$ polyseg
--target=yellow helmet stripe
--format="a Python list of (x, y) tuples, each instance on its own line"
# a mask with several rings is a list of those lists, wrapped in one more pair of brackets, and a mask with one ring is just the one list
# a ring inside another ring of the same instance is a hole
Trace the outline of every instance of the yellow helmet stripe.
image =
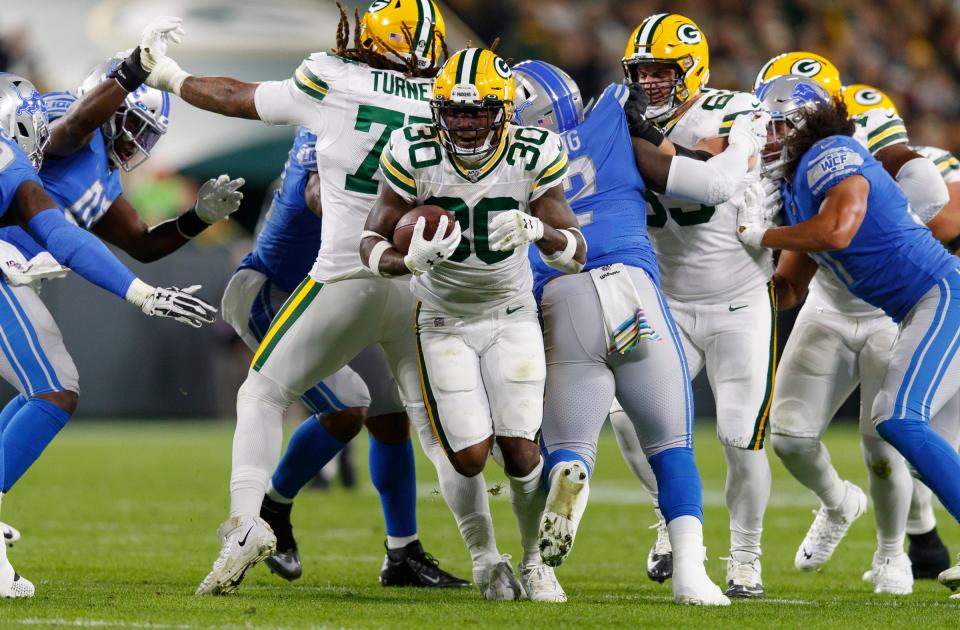
[(653, 15), (645, 19), (638, 33), (635, 43), (635, 54), (642, 54), (640, 51), (641, 47), (646, 48), (646, 55), (652, 56), (650, 48), (653, 35), (659, 25), (669, 14), (665, 13)]

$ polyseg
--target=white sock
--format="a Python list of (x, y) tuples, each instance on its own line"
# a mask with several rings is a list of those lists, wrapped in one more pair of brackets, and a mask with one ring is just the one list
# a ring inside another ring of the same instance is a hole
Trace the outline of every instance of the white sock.
[(273, 485), (271, 480), (268, 485), (267, 489), (266, 494), (270, 499), (277, 503), (284, 504), (292, 504), (294, 499), (285, 496), (275, 489)]
[(913, 489), (906, 527), (906, 533), (913, 535), (928, 533), (936, 527), (936, 520), (932, 502), (933, 493), (927, 486), (917, 479), (912, 479)]
[(500, 555), (497, 548), (484, 477), (481, 473), (473, 477), (465, 477), (455, 470), (430, 429), (424, 430), (417, 424), (418, 434), (424, 452), (434, 465), (437, 471), (441, 494), (452, 512), (474, 564), (485, 564), (499, 561)]
[(827, 509), (836, 509), (841, 505), (846, 493), (845, 485), (832, 465), (828, 450), (818, 438), (798, 437), (776, 434), (772, 438), (773, 447), (787, 469), (800, 483), (812, 491), (820, 500)]
[(685, 515), (675, 518), (667, 524), (669, 537), (673, 551), (674, 565), (683, 564), (703, 564), (705, 557), (705, 549), (703, 543), (703, 531), (702, 522), (694, 516)]
[[(6, 549), (6, 544), (4, 540), (0, 540), (0, 566), (7, 562)], [(0, 512), (2, 512), (2, 501), (4, 493), (0, 492)]]
[(751, 562), (761, 555), (761, 540), (763, 528), (763, 519), (771, 491), (771, 473), (765, 450), (750, 450), (724, 445), (724, 451), (728, 466), (725, 495), (726, 504), (730, 514), (731, 557), (742, 563)]
[(420, 539), (416, 533), (408, 536), (398, 537), (387, 535), (387, 548), (392, 550), (405, 548), (409, 544)]
[(863, 454), (868, 471), (869, 490), (874, 504), (874, 512), (877, 528), (878, 551), (881, 556), (888, 557), (898, 556), (903, 553), (907, 516), (910, 509), (910, 502), (913, 486), (911, 477), (902, 456), (888, 443), (878, 436), (864, 434), (861, 438)]
[(539, 527), (546, 500), (546, 493), (543, 489), (541, 476), (543, 471), (543, 459), (541, 458), (535, 468), (526, 476), (518, 478), (507, 475), (511, 491), (511, 503), (518, 522), (524, 563), (540, 563), (539, 542)]
[(254, 370), (249, 370), (247, 379), (239, 390), (237, 398), (237, 424), (234, 436), (230, 488), (231, 500), (230, 517), (259, 515), (263, 497), (271, 475), (279, 462), (283, 437), (282, 421), (284, 412), (289, 404), (280, 386)]

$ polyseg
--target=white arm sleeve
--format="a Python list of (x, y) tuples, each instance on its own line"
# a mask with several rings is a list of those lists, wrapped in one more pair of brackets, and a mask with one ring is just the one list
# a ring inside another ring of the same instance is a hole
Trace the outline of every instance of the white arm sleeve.
[(713, 206), (723, 203), (734, 195), (747, 173), (749, 159), (753, 154), (750, 147), (742, 143), (729, 144), (724, 151), (706, 161), (701, 161), (683, 156), (676, 156), (672, 160), (665, 189), (666, 194), (675, 198)]
[(319, 122), (319, 112), (316, 102), (297, 88), (292, 78), (282, 81), (268, 81), (259, 84), (255, 92), (255, 107), (260, 118), (263, 122), (274, 125), (298, 125), (316, 129)]
[(919, 157), (906, 162), (897, 173), (896, 180), (908, 199), (911, 206), (924, 223), (933, 218), (950, 199), (947, 187), (936, 165), (930, 160), (924, 157)]

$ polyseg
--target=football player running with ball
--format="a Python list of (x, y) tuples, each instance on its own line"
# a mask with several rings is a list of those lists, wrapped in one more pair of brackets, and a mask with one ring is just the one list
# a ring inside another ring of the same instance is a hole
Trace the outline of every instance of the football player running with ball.
[[(647, 234), (645, 184), (634, 163), (634, 149), (626, 113), (631, 91), (624, 85), (610, 84), (584, 119), (581, 95), (572, 79), (557, 68), (540, 61), (526, 61), (513, 67), (518, 81), (517, 117), (521, 123), (535, 124), (561, 133), (571, 159), (565, 190), (588, 244), (586, 273), (565, 275), (532, 250), (530, 257), (544, 324), (547, 366), (543, 443), (548, 453), (545, 474), (550, 488), (540, 530), (542, 558), (553, 567), (561, 564), (570, 552), (588, 500), (590, 475), (595, 467), (599, 433), (616, 394), (628, 413), (629, 430), (642, 450), (638, 456), (650, 460), (659, 488), (660, 504), (676, 554), (672, 587), (677, 603), (726, 606), (730, 601), (708, 577), (704, 568), (701, 482), (692, 452), (693, 397), (680, 337), (658, 285), (657, 260)], [(673, 158), (661, 154), (664, 163)]]
[(315, 134), (321, 205), (324, 211), (319, 254), (307, 278), (295, 289), (266, 332), (238, 395), (238, 416), (233, 448), (230, 515), (220, 528), (221, 552), (195, 593), (201, 595), (237, 592), (246, 570), (275, 551), (277, 538), (259, 514), (270, 478), (280, 460), (283, 412), (296, 400), (370, 346), (380, 345), (426, 453), (438, 469), (441, 490), (465, 536), (473, 541), (472, 551), (485, 549), (493, 537), (485, 485), (481, 477), (467, 478), (454, 471), (429, 427), (421, 397), (415, 343), (410, 334), (414, 302), (406, 280), (377, 277), (361, 264), (358, 249), (364, 222), (376, 197), (380, 178), (377, 165), (390, 132), (410, 122), (429, 122), (432, 79), (443, 56), (444, 21), (433, 0), (376, 0), (355, 26), (357, 47), (350, 47), (350, 25), (346, 13), (341, 11), (336, 51), (311, 54), (287, 80), (250, 83), (226, 77), (201, 77), (188, 75), (164, 50), (145, 50), (145, 58), (151, 70), (148, 85), (176, 94), (192, 105), (224, 115), (305, 127)]
[[(455, 468), (466, 476), (480, 475), (495, 443), (499, 448), (510, 485), (512, 505), (519, 524), (523, 556), (518, 566), (522, 588), (516, 587), (515, 596), (541, 601), (567, 600), (551, 568), (542, 562), (538, 545), (538, 529), (545, 499), (542, 483), (543, 460), (536, 440), (541, 427), (545, 372), (544, 350), (527, 253), (528, 243), (534, 243), (546, 263), (565, 273), (577, 273), (585, 261), (586, 245), (562, 190), (568, 160), (560, 136), (548, 130), (511, 124), (515, 87), (513, 75), (506, 62), (487, 49), (469, 48), (453, 54), (434, 81), (433, 124), (414, 124), (393, 132), (380, 160), (386, 183), (369, 217), (361, 246), (361, 257), (371, 271), (391, 278), (413, 273), (413, 291), (418, 300), (415, 318), (421, 382), (431, 424)], [(447, 218), (441, 216), (435, 237), (424, 237), (425, 219), (418, 220), (406, 255), (391, 244), (394, 228), (406, 212), (421, 205), (439, 205), (454, 214), (453, 232), (446, 236)], [(502, 577), (512, 578), (506, 558), (499, 563)]]
[[(762, 108), (751, 93), (708, 89), (709, 53), (706, 37), (691, 19), (677, 14), (656, 14), (645, 19), (630, 35), (622, 62), (627, 82), (639, 84), (650, 102), (645, 111), (646, 130), (639, 136), (664, 152), (677, 154), (665, 176), (656, 178), (641, 160), (639, 170), (653, 190), (647, 190), (649, 231), (659, 263), (661, 286), (678, 328), (692, 378), (705, 368), (717, 406), (717, 432), (727, 463), (725, 502), (730, 515), (730, 556), (727, 567), (727, 596), (751, 598), (764, 597), (760, 560), (763, 519), (770, 492), (771, 474), (764, 446), (776, 364), (776, 310), (771, 253), (744, 247), (731, 233), (738, 210), (748, 201), (744, 194), (749, 186), (759, 186), (758, 154), (763, 144)], [(632, 430), (619, 413), (610, 416), (621, 443), (630, 443)], [(715, 177), (717, 167), (739, 166), (737, 177)], [(648, 574), (659, 581), (668, 576), (648, 562)], [(645, 465), (643, 458), (632, 457), (631, 468), (641, 470)], [(650, 555), (664, 555), (658, 544)], [(638, 450), (627, 449), (625, 457)]]

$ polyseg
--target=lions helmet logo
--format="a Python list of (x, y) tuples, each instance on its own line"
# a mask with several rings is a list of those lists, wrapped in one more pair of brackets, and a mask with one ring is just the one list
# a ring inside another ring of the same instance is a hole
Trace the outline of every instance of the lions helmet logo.
[(813, 77), (819, 73), (822, 69), (822, 65), (818, 60), (806, 58), (808, 59), (801, 59), (794, 63), (790, 70), (790, 74), (792, 74), (809, 77)]
[(509, 79), (512, 75), (512, 72), (508, 64), (501, 58), (497, 57), (494, 63), (494, 68), (498, 75), (505, 79)]
[(370, 6), (367, 13), (375, 13), (389, 6), (391, 0), (375, 0)]
[(703, 38), (701, 32), (693, 24), (684, 24), (679, 27), (677, 34), (678, 38), (684, 43), (689, 44), (697, 44), (701, 42)]
[(879, 104), (882, 100), (882, 95), (875, 90), (867, 89), (860, 89), (854, 95), (854, 99), (857, 103), (868, 107)]

